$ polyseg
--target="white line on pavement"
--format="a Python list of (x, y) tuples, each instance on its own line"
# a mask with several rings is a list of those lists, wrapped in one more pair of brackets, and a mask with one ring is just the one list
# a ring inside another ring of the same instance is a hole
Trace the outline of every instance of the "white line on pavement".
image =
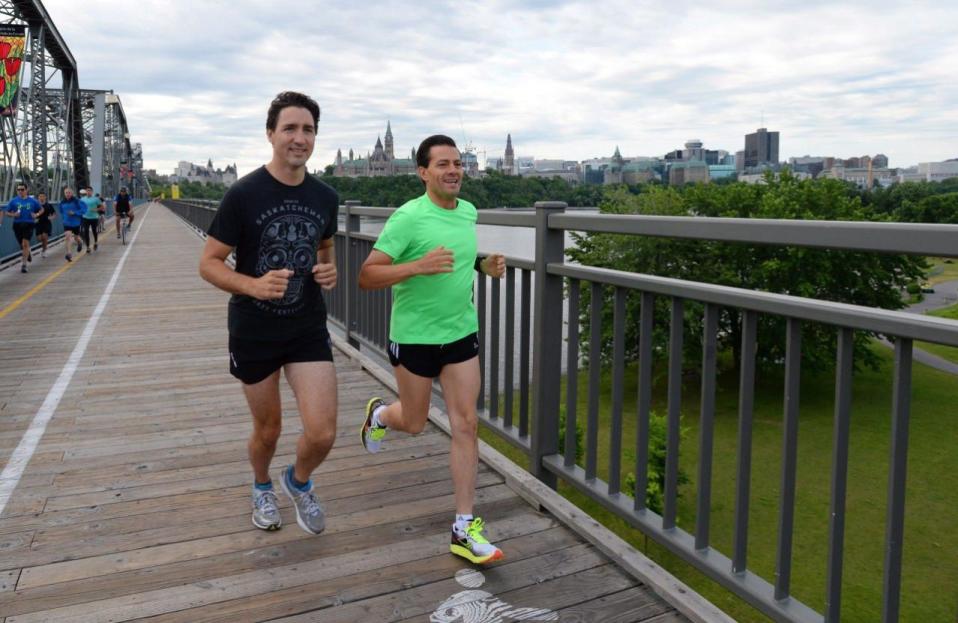
[(38, 445), (50, 420), (55, 412), (82, 358), (115, 286), (127, 258), (135, 243), (149, 212), (148, 207), (142, 220), (116, 267), (106, 288), (85, 327), (76, 345), (58, 377), (0, 475), (0, 516), (11, 497)]

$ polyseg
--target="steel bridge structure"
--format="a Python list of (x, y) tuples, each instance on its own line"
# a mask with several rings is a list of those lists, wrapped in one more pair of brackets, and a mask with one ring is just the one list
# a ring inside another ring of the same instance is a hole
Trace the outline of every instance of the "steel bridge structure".
[(90, 186), (104, 197), (114, 196), (121, 186), (127, 186), (134, 197), (148, 197), (149, 186), (142, 172), (142, 148), (139, 143), (131, 143), (128, 124), (119, 96), (110, 90), (80, 89), (76, 60), (40, 0), (0, 0), (0, 26), (23, 30), (25, 41), (21, 62), (12, 59), (7, 68), (16, 70), (4, 84), (5, 89), (20, 88), (17, 97), (0, 115), (0, 198), (11, 197), (16, 182), (25, 181), (30, 185), (32, 193), (46, 192), (50, 200), (58, 200), (64, 187)]

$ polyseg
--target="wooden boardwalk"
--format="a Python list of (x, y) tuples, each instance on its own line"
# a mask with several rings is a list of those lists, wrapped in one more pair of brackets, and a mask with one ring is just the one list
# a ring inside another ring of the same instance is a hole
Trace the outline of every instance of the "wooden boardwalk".
[[(42, 621), (317, 621), (330, 622), (437, 621), (470, 623), (525, 620), (667, 623), (687, 618), (549, 513), (541, 512), (517, 495), (499, 472), (480, 464), (476, 512), (488, 520), (491, 535), (508, 555), (504, 562), (477, 572), (447, 551), (453, 496), (447, 468), (448, 437), (433, 424), (419, 436), (392, 435), (382, 453), (367, 456), (359, 443), (357, 429), (367, 397), (389, 391), (353, 359), (337, 351), (340, 411), (337, 444), (314, 478), (328, 517), (326, 532), (314, 537), (297, 528), (288, 500), (280, 493), (284, 527), (276, 533), (257, 530), (250, 523), (250, 469), (245, 457), (249, 418), (239, 387), (227, 371), (225, 317), (227, 296), (199, 280), (195, 267), (202, 241), (161, 205), (138, 209), (137, 235), (131, 247), (122, 247), (111, 233), (105, 236), (97, 254), (85, 255), (66, 269), (58, 246), (47, 260), (36, 260), (27, 276), (9, 269), (0, 273), (0, 424), (0, 467), (7, 465), (25, 432), (59, 387), (63, 395), (0, 516), (0, 621), (15, 623)], [(272, 472), (289, 462), (300, 425), (292, 397), (284, 383), (284, 429)], [(125, 253), (125, 262), (72, 376), (64, 381), (64, 371)], [(461, 601), (461, 616), (439, 606), (451, 599)], [(549, 609), (537, 618), (522, 618), (520, 608)], [(24, 300), (33, 288), (52, 275), (48, 283)]]

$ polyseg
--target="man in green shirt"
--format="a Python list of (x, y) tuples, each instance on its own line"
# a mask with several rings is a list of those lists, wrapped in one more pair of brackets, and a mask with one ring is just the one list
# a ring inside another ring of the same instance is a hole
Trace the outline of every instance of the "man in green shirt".
[(399, 400), (387, 406), (380, 397), (369, 400), (360, 438), (368, 452), (378, 452), (388, 428), (415, 434), (422, 431), (427, 420), (433, 378), (439, 377), (452, 431), (450, 467), (455, 490), (456, 518), (452, 527), (451, 552), (479, 564), (501, 559), (503, 553), (482, 535), (483, 521), (472, 515), (478, 459), (476, 406), (481, 382), (479, 362), (478, 319), (473, 300), (474, 269), (500, 279), (506, 270), (503, 255), (491, 255), (481, 261), (477, 258), (476, 209), (471, 203), (458, 198), (463, 176), (462, 158), (452, 138), (438, 134), (423, 140), (416, 153), (418, 172), (427, 192), (403, 205), (390, 217), (359, 274), (359, 286), (364, 289), (393, 288), (389, 354), (399, 389)]

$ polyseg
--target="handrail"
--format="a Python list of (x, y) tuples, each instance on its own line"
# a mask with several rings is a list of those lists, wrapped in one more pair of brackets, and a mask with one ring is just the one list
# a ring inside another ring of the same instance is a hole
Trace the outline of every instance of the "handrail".
[(610, 269), (560, 263), (547, 265), (550, 274), (597, 283), (634, 289), (653, 293), (787, 317), (918, 340), (954, 346), (958, 346), (958, 333), (955, 322), (944, 318), (849, 304), (745, 289), (628, 272)]
[(596, 232), (785, 246), (796, 246), (945, 257), (958, 257), (958, 225), (951, 225), (879, 222), (728, 218), (688, 216), (675, 217), (663, 216), (564, 213), (551, 215), (549, 222), (551, 228), (588, 232)]

